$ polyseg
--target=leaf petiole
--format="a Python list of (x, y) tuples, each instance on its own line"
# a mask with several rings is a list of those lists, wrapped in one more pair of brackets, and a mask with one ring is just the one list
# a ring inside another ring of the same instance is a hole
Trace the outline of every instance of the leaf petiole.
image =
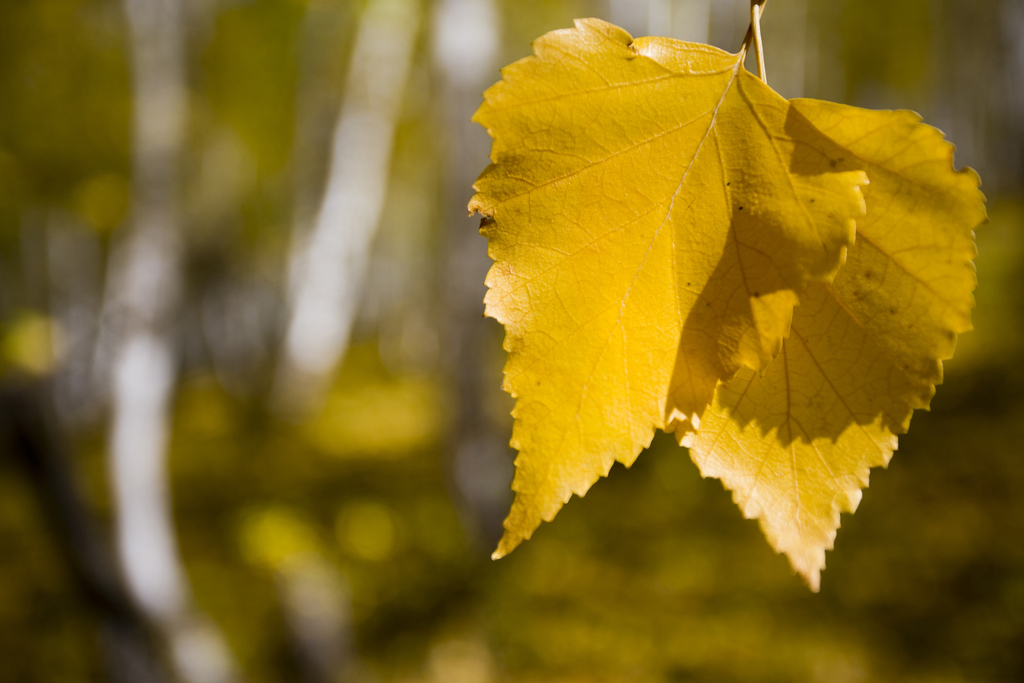
[(745, 36), (743, 44), (740, 51), (742, 61), (745, 57), (752, 40), (754, 45), (759, 77), (762, 81), (766, 83), (766, 75), (764, 54), (760, 26), (760, 19), (768, 0), (751, 0), (751, 23)]

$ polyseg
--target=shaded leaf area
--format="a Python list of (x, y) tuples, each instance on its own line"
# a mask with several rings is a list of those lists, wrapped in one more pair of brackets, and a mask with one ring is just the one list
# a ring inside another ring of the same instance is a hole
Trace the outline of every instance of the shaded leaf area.
[(706, 476), (718, 476), (733, 491), (746, 517), (759, 518), (769, 540), (816, 589), (827, 549), (832, 549), (841, 512), (855, 512), (871, 468), (887, 464), (897, 446), (897, 435), (907, 431), (913, 409), (926, 408), (942, 378), (942, 361), (952, 356), (958, 334), (969, 330), (975, 278), (973, 228), (987, 219), (976, 173), (969, 169), (953, 173), (952, 146), (911, 112), (874, 112), (810, 100), (794, 100), (794, 109), (806, 112), (824, 131), (846, 147), (850, 162), (867, 170), (873, 183), (867, 194), (868, 215), (858, 221), (857, 242), (851, 247), (846, 264), (831, 284), (812, 284), (805, 292), (779, 359), (762, 376), (748, 369), (721, 387), (696, 436), (681, 435), (684, 442), (692, 441), (694, 458)]

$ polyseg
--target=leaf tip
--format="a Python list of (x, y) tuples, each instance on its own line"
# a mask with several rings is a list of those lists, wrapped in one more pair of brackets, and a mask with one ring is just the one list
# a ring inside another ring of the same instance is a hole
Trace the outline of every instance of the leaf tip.
[(496, 549), (491, 553), (491, 560), (498, 560), (506, 556), (519, 546), (524, 539), (523, 534), (511, 532), (506, 526), (505, 532), (500, 540)]
[[(794, 572), (801, 577), (811, 592), (820, 593), (821, 573), (825, 566), (825, 547), (819, 550), (808, 553), (798, 553), (791, 550), (781, 551), (787, 556)], [(832, 546), (827, 546), (830, 550)]]

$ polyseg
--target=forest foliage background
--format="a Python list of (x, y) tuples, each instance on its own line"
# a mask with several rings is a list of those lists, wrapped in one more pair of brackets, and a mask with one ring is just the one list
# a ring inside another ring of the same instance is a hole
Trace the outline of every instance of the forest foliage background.
[(1020, 681), (1024, 675), (1024, 311), (1024, 8), (1014, 0), (774, 0), (763, 21), (770, 84), (785, 97), (810, 96), (869, 108), (913, 108), (957, 145), (956, 161), (980, 172), (992, 220), (978, 229), (976, 330), (962, 337), (929, 413), (918, 414), (888, 470), (875, 472), (857, 515), (845, 517), (818, 596), (809, 593), (714, 480), (705, 481), (671, 437), (659, 438), (630, 471), (619, 468), (507, 559), (489, 561), (511, 498), (510, 399), (500, 391), (503, 354), (498, 324), (481, 317), (487, 245), (464, 210), (490, 141), (469, 119), (502, 65), (529, 54), (531, 39), (586, 15), (610, 19), (638, 35), (667, 35), (737, 50), (748, 24), (748, 0), (7, 0), (0, 4), (0, 681), (378, 681), (476, 683), (507, 681)]

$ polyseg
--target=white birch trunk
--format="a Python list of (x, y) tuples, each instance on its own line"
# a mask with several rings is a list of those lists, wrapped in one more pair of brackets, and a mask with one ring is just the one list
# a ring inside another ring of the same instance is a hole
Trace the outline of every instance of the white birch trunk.
[(421, 12), (417, 0), (371, 0), (361, 20), (347, 81), (343, 104), (334, 132), (329, 175), (323, 199), (310, 234), (295, 234), (290, 262), (289, 295), (290, 310), (275, 398), (279, 406), (289, 411), (309, 409), (322, 397), (332, 373), (346, 353), (373, 238), (385, 201), (393, 144), (407, 77), (411, 65)]
[(114, 501), (117, 550), (129, 591), (144, 613), (163, 631), (180, 678), (189, 683), (218, 683), (234, 679), (229, 654), (218, 632), (194, 611), (176, 540), (167, 471), (170, 407), (176, 376), (174, 334), (181, 287), (181, 253), (178, 166), (186, 129), (188, 104), (183, 9), (180, 0), (125, 0), (133, 70), (134, 112), (133, 151), (133, 208), (126, 234), (111, 254), (103, 337), (108, 346), (105, 355), (109, 359), (111, 424), (108, 442), (108, 467)]

